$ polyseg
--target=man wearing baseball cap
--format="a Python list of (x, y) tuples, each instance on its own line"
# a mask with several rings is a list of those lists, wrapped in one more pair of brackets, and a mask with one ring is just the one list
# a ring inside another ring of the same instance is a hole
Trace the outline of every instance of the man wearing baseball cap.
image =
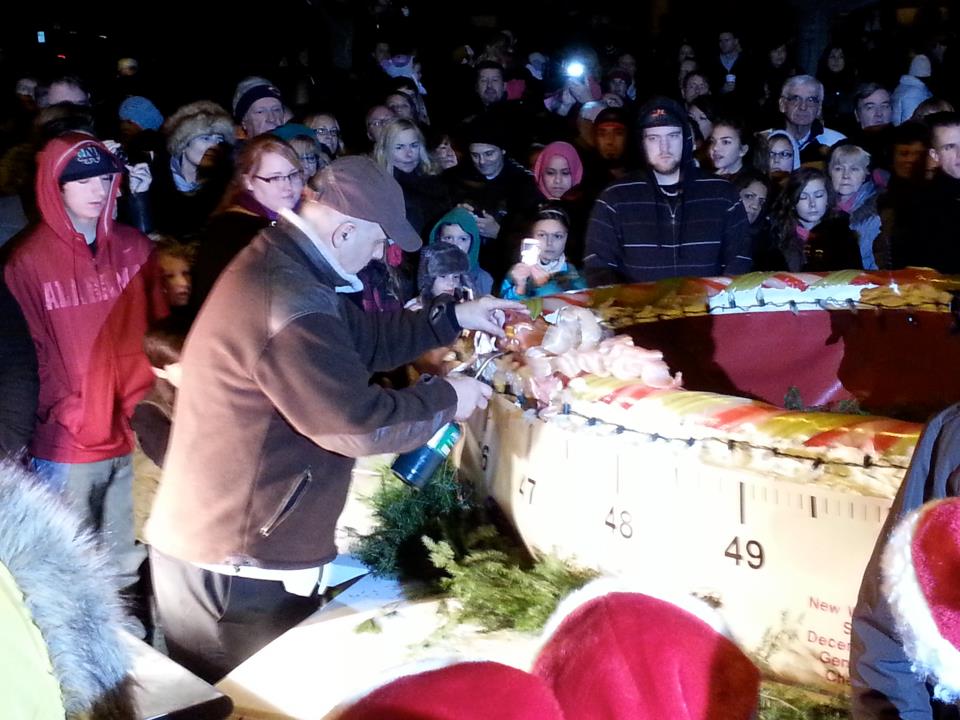
[(356, 274), (391, 242), (412, 253), (422, 242), (405, 218), (401, 186), (368, 158), (351, 155), (322, 170), (315, 190), (306, 189), (298, 212), (284, 212), (278, 224), (261, 232), (232, 262), (213, 289), (195, 321), (182, 356), (182, 379), (163, 479), (148, 527), (158, 607), (171, 657), (209, 681), (216, 680), (318, 607), (324, 588), (324, 566), (336, 556), (334, 530), (347, 496), (354, 457), (404, 451), (423, 445), (441, 426), (485, 406), (490, 388), (465, 377), (431, 378), (405, 390), (387, 390), (369, 382), (372, 372), (394, 368), (435, 347), (451, 343), (464, 327), (503, 335), (494, 318), (496, 309), (522, 306), (489, 297), (461, 305), (444, 295), (420, 312), (365, 314), (343, 295), (362, 289)]
[(692, 128), (683, 108), (673, 100), (658, 96), (641, 107), (638, 117), (641, 156), (645, 159), (646, 168), (611, 185), (599, 195), (593, 209), (586, 234), (584, 266), (590, 285), (648, 281), (674, 277), (732, 275), (750, 271), (751, 258), (746, 215), (735, 188), (726, 180), (703, 173), (694, 163)]

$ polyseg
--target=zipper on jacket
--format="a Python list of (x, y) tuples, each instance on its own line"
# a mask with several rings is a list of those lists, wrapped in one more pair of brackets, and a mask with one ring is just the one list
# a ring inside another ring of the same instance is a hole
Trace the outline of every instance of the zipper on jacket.
[(670, 216), (671, 226), (672, 250), (674, 274), (677, 275), (678, 255), (678, 245), (676, 219), (677, 209), (671, 205), (668, 198), (666, 205)]
[(307, 468), (297, 479), (295, 484), (282, 500), (279, 507), (276, 511), (260, 529), (259, 534), (266, 538), (287, 518), (294, 509), (307, 488), (312, 479), (311, 469)]

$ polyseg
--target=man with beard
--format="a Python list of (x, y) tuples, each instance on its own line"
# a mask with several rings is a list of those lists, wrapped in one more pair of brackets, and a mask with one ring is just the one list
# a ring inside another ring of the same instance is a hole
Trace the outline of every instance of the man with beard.
[(529, 146), (531, 134), (530, 118), (526, 107), (522, 100), (511, 100), (507, 98), (505, 73), (503, 68), (497, 61), (480, 61), (475, 68), (475, 77), (474, 94), (467, 107), (467, 112), (461, 119), (461, 130), (465, 132), (477, 119), (495, 123), (510, 129), (509, 144), (505, 147), (512, 156), (520, 156)]
[(672, 277), (734, 275), (749, 271), (751, 263), (746, 214), (736, 189), (726, 180), (703, 173), (693, 162), (693, 134), (682, 107), (670, 99), (659, 97), (648, 102), (639, 112), (638, 131), (646, 168), (611, 185), (600, 195), (594, 206), (587, 231), (584, 264), (589, 284), (593, 286), (621, 282), (639, 282)]

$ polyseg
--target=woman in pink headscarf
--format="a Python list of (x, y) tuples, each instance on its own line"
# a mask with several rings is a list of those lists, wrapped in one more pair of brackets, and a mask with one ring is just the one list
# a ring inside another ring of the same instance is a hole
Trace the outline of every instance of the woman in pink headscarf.
[(557, 202), (570, 218), (570, 223), (566, 254), (571, 261), (578, 265), (582, 262), (583, 250), (583, 239), (592, 199), (585, 196), (580, 186), (583, 179), (584, 171), (583, 165), (574, 146), (566, 142), (559, 141), (548, 144), (540, 153), (534, 165), (533, 171), (538, 188), (547, 201)]
[(583, 178), (583, 166), (575, 148), (567, 142), (558, 141), (548, 144), (540, 153), (534, 166), (534, 174), (539, 190), (547, 200), (560, 200), (564, 194), (579, 184)]

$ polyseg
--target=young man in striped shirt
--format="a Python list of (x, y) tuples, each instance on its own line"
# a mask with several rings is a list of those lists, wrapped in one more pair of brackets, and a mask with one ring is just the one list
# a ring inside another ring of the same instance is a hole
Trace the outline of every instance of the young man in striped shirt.
[(607, 187), (595, 203), (587, 231), (584, 264), (588, 282), (592, 285), (656, 280), (671, 277), (733, 275), (749, 272), (751, 265), (746, 214), (734, 185), (723, 179), (703, 172), (694, 164), (692, 127), (679, 103), (663, 97), (650, 100), (639, 112), (638, 128), (646, 168)]

